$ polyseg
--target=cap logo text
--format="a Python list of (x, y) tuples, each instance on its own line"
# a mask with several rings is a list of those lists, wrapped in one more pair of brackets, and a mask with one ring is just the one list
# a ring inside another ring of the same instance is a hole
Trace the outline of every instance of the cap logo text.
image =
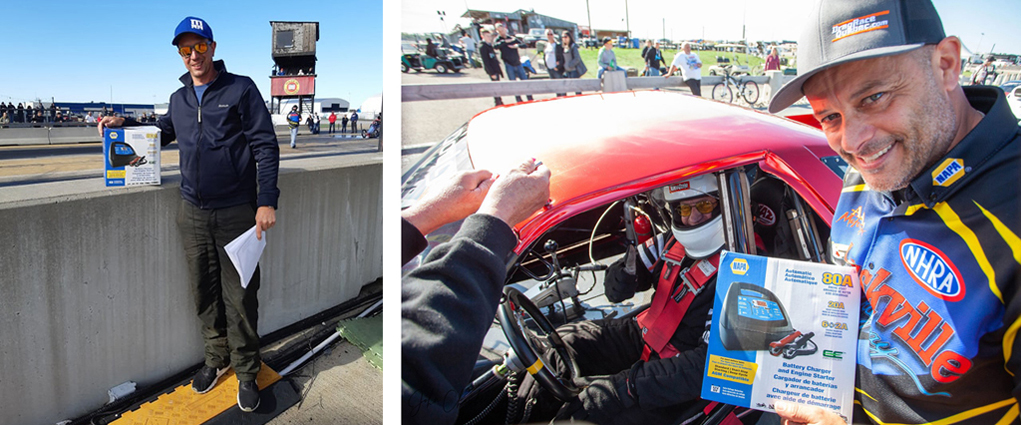
[(876, 30), (887, 28), (889, 27), (889, 20), (878, 20), (878, 17), (889, 14), (889, 10), (884, 11), (879, 12), (845, 21), (832, 26), (832, 42), (854, 35)]
[(191, 27), (192, 29), (203, 30), (203, 22), (200, 20), (196, 19), (192, 19), (191, 22)]

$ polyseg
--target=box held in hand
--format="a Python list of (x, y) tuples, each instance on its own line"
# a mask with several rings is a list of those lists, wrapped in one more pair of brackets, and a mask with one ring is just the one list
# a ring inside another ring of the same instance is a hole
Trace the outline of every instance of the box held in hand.
[(159, 128), (152, 126), (106, 129), (104, 135), (104, 175), (106, 186), (161, 185), (160, 152), (161, 145)]

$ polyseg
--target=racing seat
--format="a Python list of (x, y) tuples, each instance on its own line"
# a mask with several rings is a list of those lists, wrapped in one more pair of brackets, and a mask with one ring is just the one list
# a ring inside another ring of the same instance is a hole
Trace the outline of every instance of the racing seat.
[(783, 181), (764, 173), (751, 185), (750, 190), (754, 219), (754, 231), (762, 240), (768, 256), (790, 259), (800, 259), (798, 254), (795, 236), (786, 215), (787, 211), (794, 208), (794, 204), (791, 198), (794, 194)]

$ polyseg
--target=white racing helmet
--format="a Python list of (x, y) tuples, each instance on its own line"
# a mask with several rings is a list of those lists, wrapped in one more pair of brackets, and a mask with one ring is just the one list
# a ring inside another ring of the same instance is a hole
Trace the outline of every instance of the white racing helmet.
[(719, 205), (714, 212), (716, 216), (709, 220), (695, 226), (686, 226), (682, 224), (681, 217), (674, 207), (677, 201), (708, 195), (718, 196), (718, 186), (716, 178), (711, 174), (704, 174), (663, 188), (664, 198), (670, 207), (671, 229), (676, 240), (685, 247), (686, 255), (692, 258), (699, 259), (708, 257), (721, 249), (725, 243), (722, 216), (719, 212)]

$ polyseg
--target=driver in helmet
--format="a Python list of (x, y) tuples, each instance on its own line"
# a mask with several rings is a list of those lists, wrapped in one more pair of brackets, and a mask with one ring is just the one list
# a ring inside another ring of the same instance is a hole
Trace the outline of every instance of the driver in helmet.
[[(652, 194), (668, 207), (671, 231), (656, 235), (636, 247), (629, 248), (626, 254), (608, 268), (604, 282), (607, 297), (615, 303), (633, 296), (637, 290), (656, 289), (650, 307), (633, 318), (607, 319), (568, 324), (557, 329), (560, 335), (574, 353), (585, 388), (571, 402), (561, 403), (539, 388), (539, 384), (527, 375), (518, 389), (519, 422), (537, 421), (551, 417), (580, 419), (598, 423), (671, 423), (701, 414), (709, 403), (701, 400), (700, 395), (720, 252), (724, 245), (724, 232), (717, 180), (712, 174), (705, 174), (663, 188)], [(554, 353), (550, 359), (559, 371), (567, 367)]]

